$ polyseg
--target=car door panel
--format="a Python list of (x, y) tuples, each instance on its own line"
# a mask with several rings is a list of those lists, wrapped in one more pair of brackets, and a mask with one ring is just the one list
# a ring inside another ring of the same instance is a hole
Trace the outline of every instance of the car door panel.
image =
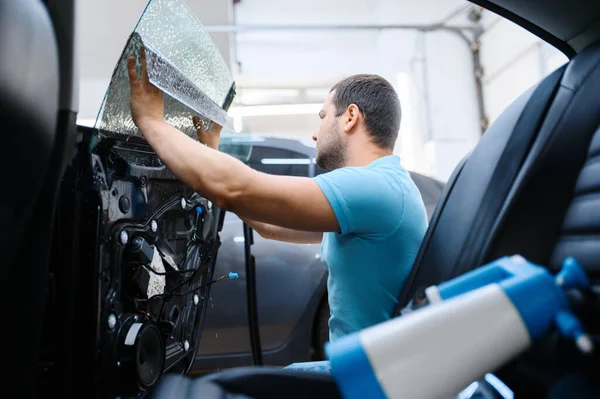
[[(256, 270), (258, 310), (262, 348), (266, 351), (273, 351), (285, 344), (299, 326), (306, 310), (310, 309), (313, 293), (323, 293), (327, 267), (319, 260), (320, 244), (294, 244), (267, 240), (254, 233), (254, 243), (251, 250), (256, 259)], [(209, 303), (203, 337), (199, 347), (198, 356), (203, 357), (233, 354), (250, 353), (250, 346), (246, 305), (244, 242), (243, 237), (242, 222), (235, 214), (227, 213), (221, 235), (222, 242), (215, 268), (215, 275), (224, 275), (230, 272), (239, 273), (240, 279), (226, 281), (213, 286)]]

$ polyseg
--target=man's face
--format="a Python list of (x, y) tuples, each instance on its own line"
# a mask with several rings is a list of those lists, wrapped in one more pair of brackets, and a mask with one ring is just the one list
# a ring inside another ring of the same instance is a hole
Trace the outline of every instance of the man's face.
[(321, 123), (317, 132), (313, 134), (313, 139), (317, 144), (317, 151), (316, 164), (327, 170), (332, 170), (342, 167), (346, 164), (347, 156), (347, 149), (345, 140), (343, 136), (343, 132), (339, 129), (338, 123), (339, 117), (336, 117), (336, 109), (332, 100), (334, 92), (331, 92), (324, 103), (323, 107), (319, 113)]

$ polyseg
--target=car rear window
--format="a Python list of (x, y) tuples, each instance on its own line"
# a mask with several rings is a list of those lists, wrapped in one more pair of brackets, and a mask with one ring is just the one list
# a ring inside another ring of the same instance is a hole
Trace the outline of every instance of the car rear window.
[(248, 165), (255, 169), (269, 174), (295, 176), (308, 177), (311, 160), (306, 155), (284, 149), (258, 146), (254, 146), (252, 153), (248, 161)]

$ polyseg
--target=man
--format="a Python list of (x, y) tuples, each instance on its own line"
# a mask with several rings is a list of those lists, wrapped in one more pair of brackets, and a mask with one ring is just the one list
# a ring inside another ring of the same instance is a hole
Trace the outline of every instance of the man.
[(400, 104), (394, 88), (381, 77), (373, 75), (357, 75), (343, 80), (333, 87), (319, 114), (322, 123), (313, 138), (317, 143), (317, 164), (332, 171), (313, 178), (268, 175), (254, 170), (232, 157), (217, 151), (220, 128), (214, 133), (206, 133), (196, 119), (200, 140), (211, 145), (202, 145), (165, 122), (162, 92), (150, 83), (147, 77), (145, 55), (141, 50), (142, 77), (138, 78), (132, 57), (129, 62), (132, 119), (161, 159), (178, 178), (225, 210), (234, 212), (265, 237), (291, 242), (308, 243), (321, 243), (321, 258), (329, 268), (328, 291), (331, 316), (329, 323), (330, 341), (390, 319), (400, 292), (415, 258), (427, 226), (427, 216), (419, 191), (393, 151), (400, 125)]

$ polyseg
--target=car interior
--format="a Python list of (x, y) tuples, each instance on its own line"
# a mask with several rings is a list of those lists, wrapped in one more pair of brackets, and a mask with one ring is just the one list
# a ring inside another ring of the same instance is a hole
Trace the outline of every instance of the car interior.
[[(204, 298), (210, 290), (222, 212), (169, 175), (154, 153), (142, 143), (106, 128), (113, 120), (98, 118), (108, 125), (87, 130), (75, 126), (73, 47), (73, 1), (43, 3), (37, 0), (0, 3), (0, 113), (6, 140), (0, 163), (8, 172), (19, 165), (18, 172), (6, 174), (12, 195), (1, 196), (4, 304), (8, 303), (4, 333), (10, 369), (18, 380), (8, 383), (17, 397), (45, 396), (52, 393), (64, 396), (187, 398), (342, 398), (333, 376), (271, 367), (244, 367), (195, 378), (186, 376), (202, 329)], [(573, 298), (575, 310), (597, 345), (600, 329), (598, 290), (600, 263), (600, 95), (600, 3), (593, 1), (534, 3), (513, 0), (471, 1), (515, 22), (565, 53), (570, 61), (516, 99), (487, 130), (476, 147), (459, 163), (443, 192), (395, 313), (399, 318), (422, 303), (424, 288), (456, 277), (504, 255), (519, 254), (556, 272), (567, 255), (578, 258), (596, 288), (587, 296)], [(519, 398), (600, 397), (597, 352), (587, 356), (578, 352), (573, 344), (555, 333), (495, 373)], [(198, 105), (166, 87), (159, 87), (173, 98), (173, 121), (196, 110)], [(218, 103), (212, 97), (212, 121), (229, 107), (235, 88), (229, 80)], [(106, 109), (125, 105), (123, 94), (108, 91)], [(135, 49), (136, 35), (132, 35), (123, 56)], [(186, 75), (179, 80), (198, 88), (198, 81)], [(153, 273), (140, 265), (157, 262)], [(151, 300), (151, 289), (158, 289), (162, 295)], [(112, 79), (121, 79), (120, 62)], [(457, 363), (479, 356), (471, 352)], [(163, 65), (164, 74), (178, 69)]]
[[(187, 374), (193, 364), (203, 326), (211, 285), (224, 279), (213, 274), (224, 212), (177, 180), (142, 139), (131, 121), (126, 63), (128, 55), (136, 55), (139, 66), (139, 47), (144, 44), (153, 81), (177, 83), (177, 88), (164, 86), (166, 119), (190, 135), (197, 135), (192, 122), (193, 108), (202, 108), (201, 118), (225, 125), (225, 114), (235, 94), (234, 80), (209, 38), (182, 3), (159, 1), (149, 3), (124, 47), (93, 128), (76, 125), (76, 89), (73, 85), (73, 3), (35, 1), (1, 4), (2, 39), (3, 60), (2, 65), (2, 117), (8, 132), (13, 132), (1, 159), (7, 171), (22, 159), (28, 159), (7, 183), (21, 196), (3, 199), (3, 239), (6, 300), (14, 303), (8, 316), (18, 321), (15, 345), (28, 348), (26, 357), (19, 351), (14, 354), (17, 375), (37, 379), (38, 383), (19, 385), (24, 397), (54, 392), (73, 397), (87, 390), (109, 397), (144, 394), (165, 372)], [(196, 57), (211, 58), (202, 68), (186, 69), (185, 61)], [(164, 33), (180, 26), (180, 42), (165, 42)], [(205, 39), (200, 48), (189, 48), (194, 42), (181, 33)], [(236, 146), (237, 156), (243, 159), (247, 146)]]

